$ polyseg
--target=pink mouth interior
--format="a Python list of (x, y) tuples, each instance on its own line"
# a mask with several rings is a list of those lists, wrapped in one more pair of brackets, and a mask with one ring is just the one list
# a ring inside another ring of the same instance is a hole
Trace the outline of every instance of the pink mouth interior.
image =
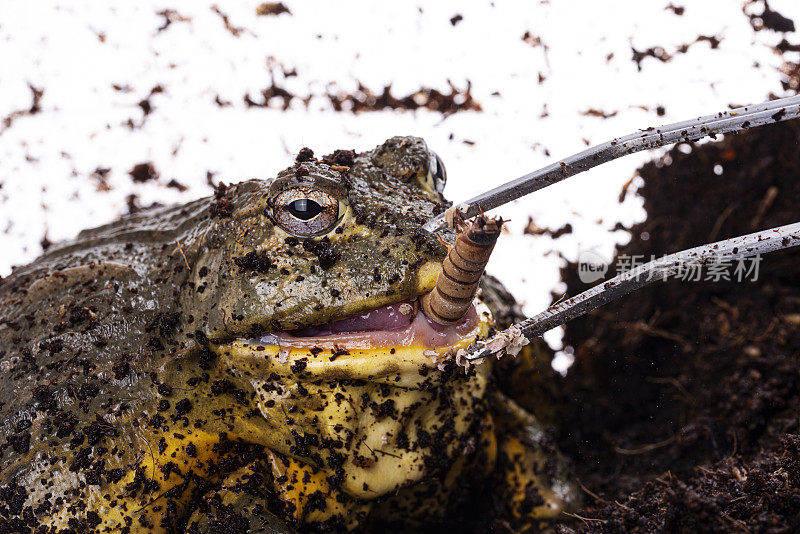
[(473, 331), (478, 321), (477, 313), (473, 305), (458, 324), (443, 326), (428, 319), (417, 306), (410, 303), (397, 303), (367, 312), (361, 315), (326, 324), (289, 332), (270, 332), (256, 339), (259, 344), (294, 348), (333, 347), (360, 349), (369, 348), (406, 346), (418, 344), (431, 348), (435, 348), (452, 345)]

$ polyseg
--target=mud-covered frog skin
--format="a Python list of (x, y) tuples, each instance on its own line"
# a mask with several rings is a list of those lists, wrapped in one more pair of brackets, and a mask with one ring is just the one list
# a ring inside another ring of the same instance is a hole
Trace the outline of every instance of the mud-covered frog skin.
[(496, 516), (508, 523), (541, 527), (576, 499), (557, 453), (549, 445), (541, 424), (552, 411), (546, 397), (549, 356), (540, 344), (529, 345), (517, 359), (465, 369), (454, 362), (454, 351), (519, 317), (513, 301), (497, 282), (485, 276), (480, 301), (460, 326), (433, 327), (418, 310), (416, 299), (433, 288), (447, 250), (441, 239), (416, 232), (422, 223), (448, 206), (440, 194), (444, 169), (420, 138), (394, 137), (370, 152), (338, 151), (317, 161), (305, 148), (294, 165), (271, 180), (252, 180), (217, 190), (215, 196), (175, 207), (157, 207), (86, 232), (0, 280), (0, 532), (292, 532), (296, 530), (374, 530), (386, 525), (413, 530), (420, 525), (490, 524)]

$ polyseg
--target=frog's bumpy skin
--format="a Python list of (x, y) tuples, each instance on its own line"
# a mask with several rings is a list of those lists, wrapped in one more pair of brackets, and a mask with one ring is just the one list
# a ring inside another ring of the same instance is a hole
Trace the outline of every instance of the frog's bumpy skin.
[(460, 232), (443, 263), (435, 288), (420, 299), (424, 311), (429, 318), (443, 325), (454, 324), (461, 320), (469, 308), (475, 296), (480, 279), (500, 233), (503, 223), (502, 219), (489, 219), (482, 215), (475, 219), (464, 231)]

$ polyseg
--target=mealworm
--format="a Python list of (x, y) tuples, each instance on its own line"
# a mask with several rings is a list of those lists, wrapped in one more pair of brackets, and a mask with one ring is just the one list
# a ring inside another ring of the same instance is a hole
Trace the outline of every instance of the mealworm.
[(421, 304), (426, 315), (435, 322), (445, 325), (459, 322), (467, 312), (477, 291), (479, 282), (500, 233), (503, 222), (502, 218), (491, 219), (481, 215), (474, 219), (470, 225), (458, 233), (454, 245), (450, 248), (444, 261), (434, 289), (421, 298)]

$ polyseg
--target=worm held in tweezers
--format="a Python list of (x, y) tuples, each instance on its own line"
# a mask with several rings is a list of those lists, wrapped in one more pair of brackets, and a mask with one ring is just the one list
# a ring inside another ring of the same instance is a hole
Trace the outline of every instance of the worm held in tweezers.
[(503, 222), (502, 218), (492, 219), (479, 215), (466, 228), (459, 232), (443, 263), (435, 288), (421, 298), (421, 304), (426, 315), (432, 320), (440, 324), (447, 325), (459, 322), (467, 312), (477, 291), (479, 282), (497, 240), (500, 234)]

